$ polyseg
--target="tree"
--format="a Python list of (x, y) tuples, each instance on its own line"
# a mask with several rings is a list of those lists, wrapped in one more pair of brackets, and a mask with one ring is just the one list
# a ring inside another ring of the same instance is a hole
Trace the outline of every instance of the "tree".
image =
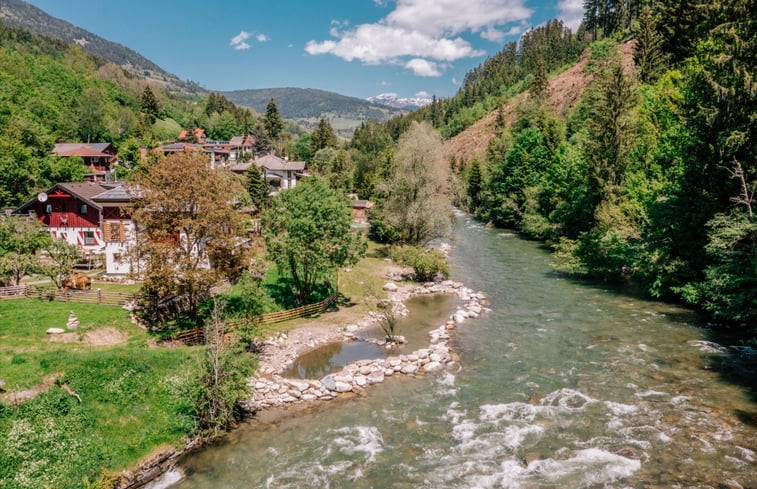
[(425, 244), (434, 239), (442, 237), (448, 232), (452, 220), (450, 200), (446, 197), (447, 166), (443, 161), (440, 136), (428, 122), (419, 123), (414, 122), (409, 130), (400, 138), (396, 154), (396, 164), (394, 170), (388, 179), (380, 185), (379, 192), (382, 199), (377, 207), (377, 219), (394, 229), (398, 236), (397, 241), (402, 244)]
[(337, 146), (337, 139), (332, 127), (328, 121), (324, 118), (320, 118), (318, 126), (312, 133), (311, 142), (310, 154), (315, 155), (319, 150), (327, 148), (333, 148)]
[(319, 177), (310, 177), (303, 180), (293, 189), (281, 193), (272, 200), (270, 208), (264, 213), (262, 219), (266, 244), (270, 258), (276, 263), (280, 272), (291, 274), (299, 302), (304, 305), (309, 302), (317, 285), (322, 283), (329, 272), (339, 267), (354, 264), (366, 250), (366, 242), (351, 229), (352, 217), (349, 202), (342, 192), (331, 189), (326, 181)]
[(664, 67), (664, 54), (661, 49), (662, 42), (662, 38), (656, 29), (657, 20), (653, 17), (651, 8), (647, 5), (642, 8), (639, 20), (639, 28), (636, 34), (636, 44), (634, 48), (634, 61), (638, 69), (641, 80), (645, 83), (653, 83), (662, 71)]
[(145, 87), (140, 98), (140, 110), (147, 118), (150, 124), (154, 124), (158, 117), (159, 111), (159, 107), (158, 102), (153, 92), (149, 86), (145, 86)]
[(199, 152), (174, 154), (147, 167), (145, 172), (137, 173), (129, 186), (138, 197), (134, 203), (132, 217), (139, 230), (133, 252), (135, 261), (142, 264), (144, 302), (148, 319), (157, 320), (157, 304), (171, 297), (181, 298), (186, 305), (182, 308), (192, 320), (196, 319), (198, 303), (207, 297), (211, 287), (222, 278), (229, 278), (235, 272), (234, 264), (241, 266), (242, 252), (238, 247), (243, 230), (243, 215), (233, 209), (231, 203), (244, 191), (239, 181), (228, 169), (212, 169), (205, 155)]
[(269, 152), (272, 147), (271, 141), (263, 121), (258, 118), (252, 130), (253, 141), (253, 150), (254, 154), (263, 154)]
[(41, 225), (37, 220), (7, 216), (2, 216), (0, 220), (0, 282), (4, 282), (9, 278), (11, 285), (19, 285), (21, 279), (29, 273), (39, 270), (39, 260), (36, 253), (50, 244), (50, 235), (42, 230)]
[(274, 99), (272, 97), (267, 105), (264, 119), (264, 123), (267, 133), (271, 140), (276, 141), (280, 138), (284, 127), (283, 121), (280, 114)]
[(601, 80), (598, 97), (591, 110), (591, 117), (587, 123), (588, 135), (584, 152), (593, 168), (589, 177), (590, 185), (595, 201), (595, 207), (603, 200), (618, 193), (627, 163), (627, 153), (630, 141), (630, 122), (629, 112), (633, 102), (630, 83), (624, 74), (623, 67), (619, 62), (615, 62)]
[(247, 172), (247, 176), (248, 184), (247, 188), (252, 202), (259, 211), (262, 211), (269, 199), (270, 187), (264, 178), (260, 167), (259, 167), (253, 162), (250, 166)]
[(211, 314), (204, 327), (205, 345), (201, 361), (198, 377), (191, 395), (194, 399), (193, 403), (201, 434), (208, 439), (215, 438), (235, 422), (240, 411), (239, 404), (248, 394), (247, 378), (253, 371), (249, 355), (245, 355), (239, 342), (235, 337), (229, 336), (223, 312), (223, 306), (218, 299), (214, 299)]
[(542, 101), (547, 95), (548, 84), (546, 68), (543, 59), (539, 58), (537, 62), (529, 90), (532, 98), (538, 101)]
[(470, 167), (467, 180), (467, 193), (471, 200), (470, 207), (474, 210), (480, 205), (481, 201), (482, 182), (483, 182), (480, 164), (478, 159), (474, 159)]
[(93, 86), (85, 89), (82, 93), (78, 102), (77, 111), (80, 137), (88, 142), (94, 139), (99, 139), (105, 133), (103, 102), (102, 97), (99, 90)]
[(41, 262), (40, 269), (42, 273), (51, 279), (58, 289), (63, 288), (66, 280), (70, 275), (79, 258), (76, 247), (60, 239), (53, 239), (46, 243), (43, 249), (46, 255)]

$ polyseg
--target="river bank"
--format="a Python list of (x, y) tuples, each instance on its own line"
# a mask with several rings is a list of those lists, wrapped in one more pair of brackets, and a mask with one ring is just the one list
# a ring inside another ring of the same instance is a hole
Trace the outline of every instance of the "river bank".
[(359, 341), (356, 333), (376, 325), (380, 320), (380, 313), (373, 311), (359, 321), (344, 327), (319, 324), (298, 328), (288, 334), (266, 340), (260, 356), (259, 374), (248, 382), (253, 392), (252, 398), (245, 405), (248, 410), (255, 413), (266, 409), (304, 402), (329, 401), (345, 393), (360, 393), (368, 386), (381, 383), (388, 377), (395, 375), (415, 375), (442, 369), (456, 360), (448, 345), (451, 331), (468, 319), (474, 319), (484, 312), (486, 298), (483, 293), (473, 291), (459, 282), (448, 281), (418, 285), (410, 284), (398, 285), (390, 281), (384, 286), (395, 314), (406, 315), (408, 311), (405, 303), (409, 298), (432, 294), (448, 294), (456, 296), (465, 303), (443, 324), (429, 332), (428, 346), (406, 354), (389, 357), (385, 359), (359, 360), (345, 366), (341, 371), (328, 375), (321, 379), (287, 379), (282, 375), (298, 357), (329, 343)]

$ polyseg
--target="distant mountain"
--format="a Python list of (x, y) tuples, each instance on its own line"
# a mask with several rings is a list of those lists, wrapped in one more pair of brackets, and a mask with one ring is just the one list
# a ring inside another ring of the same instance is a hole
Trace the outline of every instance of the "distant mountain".
[(399, 98), (396, 93), (383, 93), (376, 96), (367, 98), (366, 100), (372, 103), (403, 110), (415, 110), (430, 104), (432, 103), (432, 99), (423, 97)]
[(267, 104), (273, 97), (282, 116), (295, 121), (309, 129), (314, 128), (322, 117), (327, 119), (338, 134), (348, 139), (361, 122), (371, 119), (375, 119), (382, 122), (404, 112), (395, 108), (375, 104), (360, 98), (350, 97), (331, 92), (314, 89), (288, 88), (273, 88), (269, 89), (255, 89), (221, 92), (220, 93), (237, 105), (250, 107), (259, 113), (264, 113)]
[(0, 0), (0, 22), (6, 26), (23, 28), (35, 33), (73, 44), (77, 44), (85, 50), (112, 62), (137, 75), (144, 77), (168, 90), (189, 93), (205, 93), (204, 89), (193, 83), (180, 80), (177, 76), (167, 72), (151, 61), (145, 58), (138, 53), (120, 44), (112, 42), (63, 20), (51, 16), (42, 10), (21, 0)]

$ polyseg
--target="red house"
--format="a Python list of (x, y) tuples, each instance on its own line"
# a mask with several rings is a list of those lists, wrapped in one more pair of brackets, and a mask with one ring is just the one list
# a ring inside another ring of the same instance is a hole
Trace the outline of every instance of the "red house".
[(23, 214), (34, 213), (50, 233), (53, 238), (63, 239), (81, 249), (91, 251), (103, 249), (105, 243), (103, 239), (101, 228), (102, 216), (102, 206), (91, 199), (97, 195), (109, 190), (114, 186), (102, 182), (78, 182), (74, 183), (59, 183), (18, 208), (15, 213)]
[(117, 160), (117, 152), (114, 146), (110, 143), (56, 143), (51, 154), (63, 157), (78, 156), (82, 158), (85, 165), (89, 168), (90, 172), (85, 175), (85, 180), (90, 181), (105, 181), (107, 172), (110, 170), (111, 164)]

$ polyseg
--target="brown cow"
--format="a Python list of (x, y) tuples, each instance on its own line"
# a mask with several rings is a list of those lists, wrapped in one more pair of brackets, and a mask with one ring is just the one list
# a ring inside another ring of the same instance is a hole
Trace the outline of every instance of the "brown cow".
[(91, 281), (90, 277), (85, 274), (79, 272), (75, 272), (68, 277), (64, 283), (64, 289), (85, 290), (91, 289)]

